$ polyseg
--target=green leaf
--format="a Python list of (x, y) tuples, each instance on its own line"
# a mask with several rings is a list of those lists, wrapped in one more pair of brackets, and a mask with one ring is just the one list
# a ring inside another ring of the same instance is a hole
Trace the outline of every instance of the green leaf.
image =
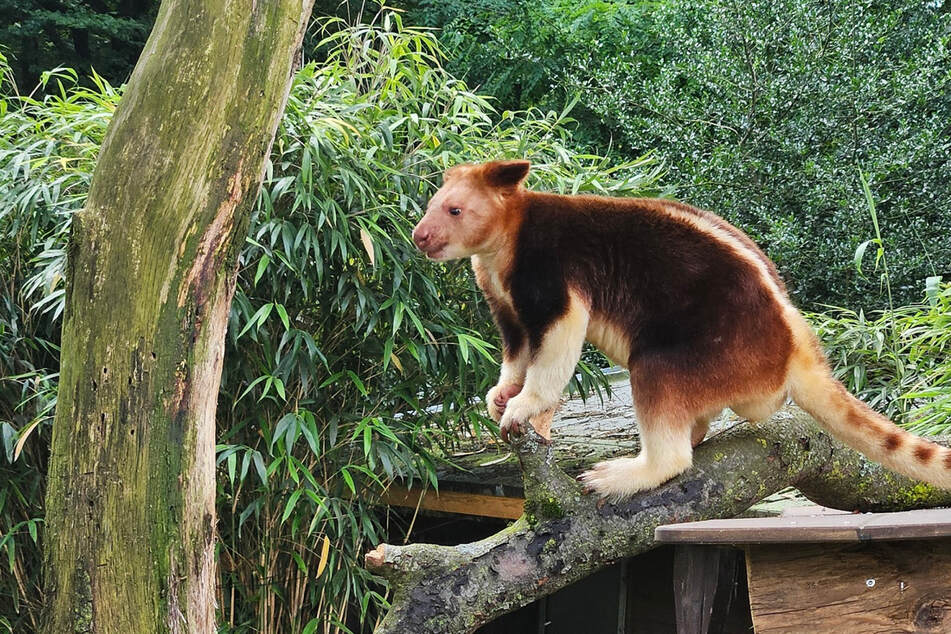
[(281, 524), (283, 524), (293, 511), (296, 506), (297, 502), (302, 494), (302, 490), (298, 489), (293, 492), (289, 498), (285, 506), (281, 519)]
[(866, 251), (871, 244), (877, 244), (877, 240), (874, 239), (870, 240), (866, 240), (859, 245), (855, 252), (853, 262), (857, 273), (861, 275), (863, 274), (862, 267), (862, 262)]
[(290, 331), (290, 324), (288, 316), (285, 307), (281, 304), (275, 302), (274, 306), (284, 326), (286, 331)]
[(306, 575), (309, 573), (308, 568), (302, 557), (297, 552), (293, 552), (292, 557), (297, 565), (299, 571)]
[(363, 396), (369, 396), (368, 391), (365, 386), (361, 379), (356, 375), (356, 373), (350, 370), (347, 370), (346, 373), (349, 377), (351, 381), (357, 388)]
[(289, 412), (280, 419), (275, 427), (270, 443), (269, 449), (273, 450), (274, 445), (282, 439), (288, 431), (288, 430), (296, 421), (298, 415), (294, 412)]
[(345, 482), (353, 495), (355, 495), (356, 491), (353, 479), (346, 467), (341, 469), (340, 473)]
[(263, 381), (267, 380), (269, 378), (266, 374), (258, 377), (252, 381), (244, 391), (240, 395), (236, 401), (236, 404), (246, 395), (258, 384)]
[(256, 470), (262, 485), (267, 486), (268, 480), (267, 470), (265, 467), (263, 457), (258, 451), (252, 451), (252, 459)]
[(925, 285), (925, 294), (929, 305), (936, 306), (938, 302), (938, 298), (941, 292), (941, 288), (942, 276), (930, 276), (926, 278)]
[(259, 328), (267, 318), (274, 306), (271, 302), (260, 307), (248, 321), (239, 333), (237, 337), (239, 339), (251, 328), (255, 326)]
[(229, 480), (233, 487), (235, 481), (237, 458), (237, 454), (233, 451), (227, 458), (227, 468), (228, 472)]
[(253, 281), (253, 285), (256, 286), (267, 268), (270, 262), (270, 257), (265, 254), (260, 258)]

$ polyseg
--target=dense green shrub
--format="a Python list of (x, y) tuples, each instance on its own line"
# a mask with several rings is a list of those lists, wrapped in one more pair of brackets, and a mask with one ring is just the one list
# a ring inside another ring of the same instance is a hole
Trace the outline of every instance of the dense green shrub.
[(809, 316), (826, 348), (837, 375), (853, 393), (876, 409), (885, 413), (911, 430), (923, 434), (951, 434), (951, 284), (935, 284), (929, 289), (924, 302), (878, 312), (872, 318), (859, 311), (833, 309)]
[[(445, 10), (431, 14), (439, 23), (454, 67), (469, 67), (466, 76), (523, 105), (579, 94), (586, 135), (634, 156), (653, 150), (663, 162), (679, 198), (715, 210), (748, 231), (777, 262), (799, 304), (882, 305), (875, 284), (856, 275), (851, 263), (851, 252), (870, 234), (858, 172), (868, 173), (877, 196), (884, 236), (894, 263), (892, 274), (897, 300), (913, 301), (925, 277), (951, 269), (951, 47), (951, 3), (868, 0), (754, 0), (744, 3), (722, 0), (627, 3), (607, 1), (572, 3), (555, 0), (507, 5), (488, 0), (476, 3), (448, 3)], [(422, 9), (412, 14), (426, 15), (432, 5), (423, 1)]]
[[(500, 113), (441, 68), (439, 50), (432, 35), (403, 27), (396, 15), (384, 13), (377, 24), (338, 28), (322, 46), (327, 63), (306, 65), (296, 76), (240, 262), (238, 286), (230, 319), (218, 417), (220, 619), (226, 632), (333, 631), (372, 616), (383, 599), (359, 563), (362, 550), (382, 536), (384, 516), (372, 501), (393, 478), (434, 485), (435, 468), (463, 434), (482, 438), (495, 429), (482, 415), (479, 399), (496, 375), (494, 332), (465, 263), (437, 264), (418, 257), (407, 235), (446, 167), (464, 160), (525, 156), (534, 161), (533, 185), (567, 192), (590, 191), (627, 195), (650, 191), (656, 172), (649, 162), (618, 164), (568, 149), (569, 120), (562, 114), (537, 111)], [(39, 558), (33, 532), (42, 516), (42, 486), (56, 378), (58, 329), (70, 214), (83, 204), (99, 143), (119, 96), (104, 80), (86, 90), (65, 74), (51, 80), (47, 97), (0, 99), (0, 329), (0, 422), (7, 457), (0, 459), (0, 533), (9, 536), (0, 547), (14, 573), (0, 581), (0, 612), (18, 632), (32, 630), (42, 601), (37, 587)]]
[[(642, 39), (654, 36), (640, 27), (652, 12), (652, 2), (606, 2), (602, 0), (542, 0), (538, 2), (509, 2), (502, 0), (479, 0), (475, 2), (455, 0), (410, 0), (403, 3), (413, 23), (437, 29), (443, 46), (449, 55), (447, 66), (450, 71), (493, 97), (502, 108), (514, 109), (536, 107), (559, 109), (573, 99), (577, 92), (572, 76), (585, 75), (608, 59), (631, 55), (633, 51), (652, 51), (641, 59), (645, 64), (656, 63), (655, 51)], [(611, 142), (612, 131), (605, 123), (602, 115), (592, 109), (583, 95), (571, 112), (580, 124), (574, 134), (575, 141), (606, 151)]]
[[(160, 0), (0, 0), (0, 52), (7, 54), (16, 83), (23, 87), (32, 87), (43, 72), (53, 67), (66, 66), (78, 72), (81, 80), (95, 72), (117, 86), (127, 80), (144, 46), (158, 12)], [(315, 0), (313, 10), (314, 17), (335, 16), (352, 19), (373, 8), (361, 0)], [(316, 29), (307, 33), (304, 45), (306, 51), (311, 51), (322, 36)]]

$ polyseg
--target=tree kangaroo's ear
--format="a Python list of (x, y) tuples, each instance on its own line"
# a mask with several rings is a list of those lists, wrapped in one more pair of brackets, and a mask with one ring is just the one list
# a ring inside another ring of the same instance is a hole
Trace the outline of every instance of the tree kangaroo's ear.
[(511, 160), (507, 161), (494, 161), (483, 164), (483, 173), (487, 183), (491, 186), (502, 188), (515, 188), (527, 177), (530, 167), (530, 162), (526, 160)]

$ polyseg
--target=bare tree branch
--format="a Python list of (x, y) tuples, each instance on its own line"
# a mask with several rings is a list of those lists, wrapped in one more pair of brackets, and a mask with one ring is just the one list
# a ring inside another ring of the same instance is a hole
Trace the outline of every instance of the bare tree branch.
[(581, 579), (618, 560), (654, 548), (654, 529), (661, 524), (736, 516), (760, 500), (792, 484), (814, 501), (823, 505), (851, 510), (894, 510), (951, 505), (951, 494), (891, 473), (823, 433), (806, 413), (794, 408), (780, 412), (768, 423), (758, 426), (740, 424), (704, 442), (695, 451), (694, 467), (669, 483), (618, 504), (604, 503), (582, 494), (581, 487), (555, 464), (551, 446), (533, 433), (513, 443), (525, 476), (526, 514), (506, 529), (481, 541), (452, 547), (421, 544), (403, 546), (381, 545), (366, 555), (366, 567), (388, 580), (394, 592), (391, 609), (377, 630), (378, 634), (470, 632), (485, 623)]

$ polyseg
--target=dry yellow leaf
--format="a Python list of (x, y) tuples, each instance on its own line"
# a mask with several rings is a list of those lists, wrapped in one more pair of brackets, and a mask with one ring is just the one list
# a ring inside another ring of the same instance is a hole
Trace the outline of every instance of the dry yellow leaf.
[(372, 239), (369, 234), (365, 229), (361, 227), (360, 232), (361, 241), (369, 257), (371, 265), (375, 266), (375, 257)]
[(391, 352), (390, 359), (394, 366), (397, 367), (400, 372), (403, 373), (403, 367), (399, 358), (395, 353)]
[(329, 553), (330, 541), (326, 535), (323, 538), (323, 544), (316, 574), (316, 577), (319, 578), (324, 570), (329, 558)]
[(35, 428), (36, 428), (42, 419), (37, 418), (28, 425), (22, 432), (15, 446), (13, 459), (16, 461), (20, 454), (27, 439)]

